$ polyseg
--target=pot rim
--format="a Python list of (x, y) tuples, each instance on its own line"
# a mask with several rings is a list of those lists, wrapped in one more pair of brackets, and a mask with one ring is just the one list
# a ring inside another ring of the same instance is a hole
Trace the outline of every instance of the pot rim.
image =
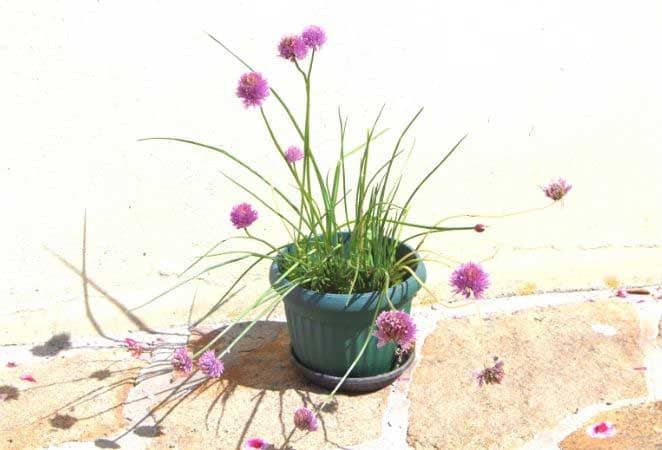
[[(350, 305), (357, 302), (363, 304), (369, 303), (380, 291), (357, 292), (350, 294), (330, 293), (311, 290), (297, 285), (286, 297), (290, 297), (321, 300), (322, 299), (332, 302), (340, 302)], [(413, 292), (418, 291), (420, 285), (416, 278), (410, 275), (399, 283), (390, 287), (387, 292), (390, 299), (399, 290), (405, 292), (411, 291)], [(419, 279), (424, 282), (427, 277), (427, 273), (424, 262), (421, 258), (420, 254), (416, 251), (408, 244), (400, 241), (398, 249), (404, 247), (408, 253), (413, 252), (415, 257), (418, 261), (414, 272)], [(272, 287), (282, 274), (278, 266), (278, 261), (274, 260), (271, 265), (269, 279)], [(287, 278), (278, 283), (288, 288), (292, 285)], [(348, 232), (342, 232), (343, 235)]]

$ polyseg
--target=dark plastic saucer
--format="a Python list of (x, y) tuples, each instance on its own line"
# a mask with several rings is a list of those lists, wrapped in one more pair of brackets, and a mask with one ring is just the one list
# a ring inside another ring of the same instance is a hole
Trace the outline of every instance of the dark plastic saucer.
[[(367, 377), (353, 378), (347, 377), (339, 390), (343, 392), (352, 393), (364, 393), (377, 391), (389, 385), (393, 382), (405, 371), (410, 367), (414, 360), (414, 352), (412, 351), (406, 357), (404, 363), (392, 371), (383, 374)], [(316, 385), (329, 389), (333, 389), (342, 378), (314, 371), (303, 365), (298, 359), (291, 348), (291, 358), (295, 366), (307, 380)]]

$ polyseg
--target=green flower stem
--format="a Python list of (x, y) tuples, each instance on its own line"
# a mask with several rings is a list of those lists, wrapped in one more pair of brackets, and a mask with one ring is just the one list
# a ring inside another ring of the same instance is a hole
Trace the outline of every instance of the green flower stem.
[(426, 175), (421, 182), (419, 182), (415, 189), (412, 192), (403, 206), (402, 208), (406, 210), (418, 191), (425, 183), (457, 149), (467, 136), (466, 133), (452, 148), (441, 161), (434, 166)]
[(302, 233), (299, 227), (298, 227), (286, 217), (278, 211), (271, 206), (271, 205), (245, 186), (228, 176), (224, 173), (222, 173), (225, 178), (242, 189), (253, 197), (271, 211), (286, 222), (295, 229)]
[(196, 327), (210, 316), (223, 305), (227, 301), (226, 299), (238, 283), (256, 266), (261, 262), (263, 258), (258, 258), (247, 268), (241, 274), (226, 291), (220, 299), (200, 318), (194, 322), (190, 328)]
[[(236, 320), (227, 327), (199, 351), (195, 353), (193, 357), (196, 358), (213, 345), (227, 333), (235, 325), (249, 313), (260, 306), (267, 301), (273, 296), (272, 292), (277, 292), (272, 288), (270, 288), (262, 293), (254, 303), (254, 304), (244, 310)], [(292, 267), (282, 274), (274, 284), (277, 285), (281, 282), (286, 279), (289, 274), (299, 265), (296, 262)], [(292, 290), (296, 285), (297, 284), (292, 284)]]
[(246, 257), (254, 256), (255, 257), (266, 258), (274, 260), (277, 257), (265, 255), (256, 252), (244, 251), (225, 251), (227, 252), (223, 252), (214, 254), (210, 254), (206, 257), (214, 257), (227, 255), (232, 254), (241, 254), (246, 255)]
[[(318, 222), (321, 220), (319, 209), (316, 204), (310, 193), (304, 189), (302, 182), (291, 164), (287, 163), (286, 156), (279, 143), (278, 143), (272, 128), (267, 118), (263, 108), (260, 108), (260, 111), (272, 141), (283, 158), (286, 162), (288, 169), (296, 182), (300, 193), (307, 200), (301, 202), (299, 210), (307, 212), (308, 216), (308, 220), (305, 222), (307, 227), (314, 233), (315, 228), (315, 218)], [(304, 220), (302, 214), (300, 214), (299, 228), (301, 228), (302, 220)], [(316, 218), (311, 215), (315, 212)]]
[(232, 160), (246, 169), (275, 191), (280, 197), (284, 199), (293, 210), (298, 214), (300, 213), (298, 208), (284, 194), (262, 175), (254, 169), (227, 151), (221, 148), (186, 139), (169, 137), (154, 137), (139, 139), (138, 142), (153, 140), (164, 140), (185, 143), (209, 149), (220, 153)]
[(376, 319), (379, 313), (380, 309), (381, 296), (379, 296), (377, 302), (374, 314), (372, 320), (371, 325), (365, 340), (358, 354), (354, 360), (341, 379), (332, 391), (325, 399), (321, 405), (316, 409), (317, 413), (323, 409), (326, 404), (331, 401), (337, 392), (349, 375), (363, 355), (372, 337)]
[[(282, 99), (275, 89), (270, 87), (270, 91), (276, 98), (285, 111), (300, 137), (303, 139), (303, 134), (295, 118), (286, 104)], [(224, 44), (209, 33), (206, 33), (209, 37), (217, 43), (231, 55), (236, 59), (243, 65), (251, 71), (254, 72), (255, 70), (247, 63), (232, 51)]]
[(247, 236), (243, 238), (248, 238), (254, 240), (255, 240), (264, 244), (271, 248), (274, 252), (278, 252), (278, 249), (272, 245), (272, 244), (265, 240), (254, 236), (248, 231), (248, 228), (244, 228), (244, 230)]

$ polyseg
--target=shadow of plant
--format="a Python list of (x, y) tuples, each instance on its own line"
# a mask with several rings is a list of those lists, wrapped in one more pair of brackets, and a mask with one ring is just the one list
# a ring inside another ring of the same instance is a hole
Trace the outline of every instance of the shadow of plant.
[(49, 422), (53, 427), (61, 429), (69, 429), (78, 422), (78, 419), (70, 415), (66, 414), (62, 415), (57, 413), (53, 418), (49, 419)]
[(139, 436), (151, 438), (161, 436), (165, 434), (161, 425), (156, 425), (150, 426), (146, 425), (144, 426), (140, 426), (134, 429), (134, 433)]
[[(282, 445), (276, 448), (287, 449), (302, 448), (293, 440), (294, 430), (292, 415), (297, 406), (312, 407), (328, 392), (310, 384), (302, 377), (291, 362), (289, 337), (284, 322), (258, 321), (233, 348), (232, 352), (223, 356), (226, 371), (220, 380), (206, 380), (198, 374), (191, 377), (191, 381), (197, 380), (197, 385), (190, 387), (188, 391), (163, 401), (154, 407), (151, 412), (160, 415), (156, 423), (174, 427), (170, 439), (176, 440), (179, 433), (183, 437), (193, 433), (199, 434), (197, 427), (202, 426), (218, 439), (214, 443), (225, 448), (240, 449), (248, 437), (266, 426), (279, 429)], [(224, 328), (213, 330), (193, 330), (189, 343), (190, 352), (198, 351), (221, 333), (227, 333), (213, 346), (219, 350), (223, 349), (248, 327), (251, 323), (239, 323), (230, 329)], [(325, 416), (319, 418), (321, 427), (319, 432), (327, 443), (340, 447), (331, 440), (325, 425)], [(324, 408), (325, 415), (337, 414), (339, 406), (335, 400)], [(272, 425), (265, 425), (265, 421), (272, 422), (275, 416), (277, 422)], [(196, 422), (195, 428), (185, 422)], [(200, 441), (197, 445), (207, 445), (206, 441)], [(207, 409), (203, 417), (200, 411), (203, 408)]]
[(110, 449), (118, 449), (122, 447), (114, 441), (107, 439), (97, 439), (94, 441), (94, 445), (99, 448)]
[(67, 333), (61, 333), (53, 336), (47, 341), (43, 345), (39, 345), (34, 347), (30, 350), (33, 355), (41, 357), (55, 356), (64, 350), (70, 349), (71, 347), (70, 335)]
[(3, 385), (1, 386), (0, 387), (0, 399), (2, 399), (6, 401), (13, 400), (17, 400), (19, 397), (19, 391), (16, 387), (9, 385)]
[(112, 375), (111, 371), (107, 369), (102, 369), (104, 370), (98, 370), (90, 374), (90, 378), (93, 378), (98, 380), (101, 381), (105, 379), (110, 377)]

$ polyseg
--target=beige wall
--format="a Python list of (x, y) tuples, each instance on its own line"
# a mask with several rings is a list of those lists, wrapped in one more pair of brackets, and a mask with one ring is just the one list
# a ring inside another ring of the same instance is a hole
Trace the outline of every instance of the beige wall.
[[(423, 192), (410, 218), (428, 222), (460, 212), (501, 213), (546, 204), (538, 186), (557, 176), (566, 176), (575, 186), (563, 207), (499, 221), (483, 219), (492, 226), (486, 234), (448, 234), (432, 240), (429, 247), (458, 260), (481, 259), (499, 251), (486, 265), (493, 275), (493, 295), (530, 289), (572, 289), (597, 286), (610, 274), (631, 285), (662, 281), (662, 180), (662, 96), (659, 45), (662, 40), (662, 4), (656, 1), (466, 2), (34, 2), (12, 1), (0, 3), (0, 94), (3, 138), (0, 189), (5, 213), (0, 223), (2, 258), (0, 325), (2, 342), (31, 342), (65, 330), (79, 336), (95, 333), (86, 314), (83, 282), (75, 271), (82, 271), (83, 217), (87, 211), (86, 274), (99, 289), (88, 284), (89, 309), (104, 332), (115, 333), (134, 327), (138, 318), (152, 326), (184, 323), (196, 287), (198, 312), (211, 303), (236, 270), (221, 272), (168, 296), (159, 303), (139, 311), (133, 323), (108, 298), (132, 308), (176, 282), (175, 274), (214, 242), (233, 233), (227, 219), (231, 205), (247, 198), (222, 178), (221, 171), (252, 181), (216, 154), (172, 144), (136, 142), (137, 138), (159, 135), (195, 138), (234, 150), (276, 180), (288, 184), (256, 112), (243, 109), (233, 92), (242, 68), (203, 33), (208, 30), (241, 53), (301, 110), (300, 81), (290, 65), (275, 56), (278, 37), (314, 22), (326, 28), (330, 39), (318, 58), (314, 82), (314, 146), (323, 162), (332, 163), (337, 151), (336, 107), (350, 115), (349, 141), (359, 142), (380, 105), (387, 103), (383, 126), (391, 128), (378, 149), (385, 156), (397, 132), (420, 105), (427, 108), (414, 129), (416, 148), (407, 173), (410, 186), (461, 134), (470, 133), (465, 145)], [(279, 243), (286, 239), (277, 222), (264, 211), (255, 233)], [(265, 104), (287, 144), (295, 138), (273, 100)], [(265, 273), (257, 272), (231, 310), (265, 286)], [(445, 297), (448, 269), (433, 267), (429, 283)]]

